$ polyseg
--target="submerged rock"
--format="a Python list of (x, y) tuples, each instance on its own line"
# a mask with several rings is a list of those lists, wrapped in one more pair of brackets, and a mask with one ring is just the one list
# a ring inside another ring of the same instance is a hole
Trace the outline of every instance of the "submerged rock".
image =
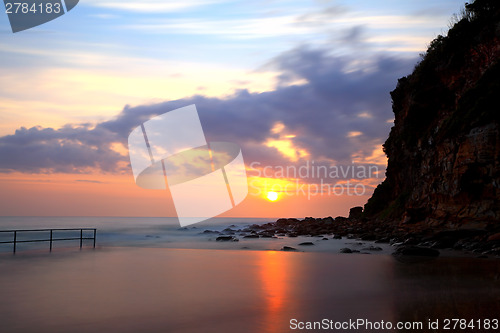
[(285, 246), (280, 250), (285, 251), (298, 251), (297, 249), (292, 247), (286, 246)]
[(353, 251), (349, 248), (343, 248), (338, 252), (343, 253), (353, 253)]
[(230, 228), (226, 228), (221, 232), (228, 235), (232, 235), (236, 233), (235, 232), (238, 230), (234, 230)]
[(309, 246), (316, 245), (312, 242), (303, 242), (297, 245), (301, 246)]
[(221, 233), (219, 231), (209, 230), (205, 230), (204, 229), (203, 234), (217, 234)]
[(384, 250), (380, 247), (372, 246), (369, 247), (361, 249), (364, 251), (380, 251)]
[(234, 241), (238, 241), (238, 239), (232, 236), (228, 235), (223, 235), (225, 236), (220, 236), (216, 238), (216, 241), (223, 242)]
[(256, 238), (259, 238), (259, 235), (255, 234), (249, 234), (251, 235), (246, 235), (242, 237), (247, 239), (254, 238), (252, 239)]

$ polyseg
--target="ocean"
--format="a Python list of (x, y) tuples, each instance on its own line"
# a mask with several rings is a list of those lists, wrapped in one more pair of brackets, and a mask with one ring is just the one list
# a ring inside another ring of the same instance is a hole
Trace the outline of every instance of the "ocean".
[[(104, 332), (109, 333), (140, 332), (177, 333), (212, 332), (237, 333), (330, 332), (497, 332), (500, 309), (500, 265), (498, 260), (463, 257), (443, 257), (401, 263), (390, 255), (391, 246), (382, 244), (383, 250), (368, 254), (338, 254), (339, 247), (362, 248), (372, 243), (349, 239), (335, 240), (316, 237), (241, 239), (237, 242), (218, 242), (206, 230), (222, 230), (230, 225), (234, 230), (251, 224), (273, 221), (265, 219), (216, 219), (181, 229), (174, 219), (163, 218), (71, 217), (1, 217), (1, 230), (10, 229), (94, 227), (98, 229), (96, 249), (87, 241), (81, 250), (76, 240), (56, 242), (53, 251), (49, 252), (47, 243), (21, 244), (15, 255), (10, 250), (12, 244), (7, 244), (0, 255), (0, 333), (65, 333)], [(283, 245), (298, 247), (300, 252), (279, 251)], [(315, 246), (299, 247), (299, 243), (306, 239)], [(455, 318), (462, 329), (449, 329), (457, 325)]]

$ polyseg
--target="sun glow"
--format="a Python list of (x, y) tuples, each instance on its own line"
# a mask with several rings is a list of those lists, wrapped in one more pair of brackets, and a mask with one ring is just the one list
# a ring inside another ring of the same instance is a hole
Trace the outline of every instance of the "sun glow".
[(268, 191), (270, 192), (267, 192), (267, 197), (266, 197), (269, 201), (273, 201), (273, 202), (277, 200), (278, 200), (279, 196), (277, 192), (272, 191)]

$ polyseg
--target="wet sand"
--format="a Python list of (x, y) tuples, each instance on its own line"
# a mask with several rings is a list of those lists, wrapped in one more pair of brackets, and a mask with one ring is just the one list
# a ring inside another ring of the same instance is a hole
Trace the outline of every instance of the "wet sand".
[(500, 263), (496, 260), (465, 258), (442, 258), (416, 263), (402, 263), (387, 255), (344, 255), (329, 253), (291, 253), (276, 251), (250, 251), (144, 248), (129, 247), (43, 253), (2, 254), (0, 258), (0, 289), (2, 297), (0, 304), (1, 332), (8, 332), (280, 332), (290, 332), (290, 319), (304, 322), (326, 319), (337, 321), (355, 320), (361, 318), (373, 321), (421, 321), (426, 323), (428, 319), (461, 318), (474, 319), (499, 317), (500, 309)]

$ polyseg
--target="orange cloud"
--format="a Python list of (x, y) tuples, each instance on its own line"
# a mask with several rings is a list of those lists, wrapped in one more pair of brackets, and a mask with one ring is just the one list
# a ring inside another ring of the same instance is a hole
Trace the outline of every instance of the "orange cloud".
[(276, 149), (285, 157), (294, 162), (302, 158), (309, 156), (309, 153), (305, 149), (297, 147), (292, 140), (297, 136), (293, 134), (286, 133), (286, 128), (284, 124), (280, 122), (276, 122), (270, 132), (279, 138), (269, 138), (265, 143), (266, 147), (271, 147)]

